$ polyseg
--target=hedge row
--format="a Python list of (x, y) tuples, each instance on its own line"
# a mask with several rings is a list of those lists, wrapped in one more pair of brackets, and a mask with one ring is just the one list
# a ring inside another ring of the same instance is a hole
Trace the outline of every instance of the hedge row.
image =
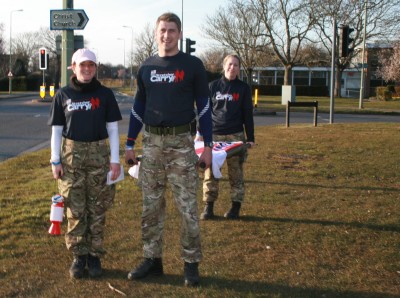
[[(327, 86), (296, 86), (296, 95), (299, 96), (329, 96), (329, 90)], [(280, 85), (252, 85), (252, 91), (254, 95), (254, 89), (258, 89), (258, 95), (281, 96), (282, 94), (282, 86)]]
[[(40, 87), (43, 83), (43, 75), (39, 73), (34, 73), (27, 76), (23, 76), (15, 77), (12, 80), (12, 90), (15, 91), (36, 91), (40, 90)], [(4, 78), (0, 79), (0, 91), (8, 91), (9, 89), (9, 78), (5, 77), (7, 78)], [(53, 82), (51, 81), (49, 77), (45, 77), (45, 82), (46, 86), (50, 86)]]

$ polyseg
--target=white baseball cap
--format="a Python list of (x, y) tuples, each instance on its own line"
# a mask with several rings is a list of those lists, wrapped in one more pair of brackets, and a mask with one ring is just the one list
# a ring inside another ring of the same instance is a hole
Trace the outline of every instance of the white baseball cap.
[(80, 49), (79, 49), (73, 54), (72, 58), (71, 65), (75, 63), (78, 65), (83, 62), (86, 61), (91, 61), (97, 64), (97, 61), (96, 56), (91, 50), (84, 48)]

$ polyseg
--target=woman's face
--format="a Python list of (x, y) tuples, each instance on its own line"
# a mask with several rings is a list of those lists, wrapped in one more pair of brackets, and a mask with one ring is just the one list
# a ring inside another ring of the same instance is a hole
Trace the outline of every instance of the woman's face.
[(78, 81), (82, 83), (88, 83), (92, 80), (96, 73), (96, 67), (97, 67), (95, 63), (91, 61), (85, 61), (78, 64), (74, 64), (72, 67), (73, 72), (76, 74), (77, 78)]
[(239, 74), (240, 68), (238, 59), (234, 57), (229, 57), (225, 62), (223, 68), (225, 77), (229, 80), (234, 80)]

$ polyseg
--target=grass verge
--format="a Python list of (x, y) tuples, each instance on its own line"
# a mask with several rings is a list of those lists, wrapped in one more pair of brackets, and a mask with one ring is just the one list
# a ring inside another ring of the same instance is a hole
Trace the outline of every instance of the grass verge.
[[(68, 270), (72, 259), (65, 247), (63, 237), (47, 235), (51, 197), (55, 191), (55, 183), (51, 176), (49, 164), (49, 149), (28, 154), (0, 163), (0, 265), (0, 297), (117, 297), (121, 295), (109, 289), (108, 283), (130, 297), (397, 297), (400, 292), (400, 185), (399, 124), (347, 124), (321, 125), (315, 128), (308, 125), (294, 125), (287, 129), (281, 126), (256, 127), (257, 146), (251, 150), (245, 167), (246, 201), (243, 205), (240, 221), (227, 221), (221, 216), (230, 207), (227, 174), (224, 167), (220, 197), (215, 206), (217, 220), (201, 222), (204, 259), (200, 265), (201, 287), (189, 290), (183, 286), (183, 264), (180, 258), (179, 232), (180, 220), (169, 191), (167, 194), (167, 218), (164, 241), (164, 277), (152, 278), (133, 282), (126, 279), (127, 273), (142, 260), (142, 248), (140, 230), (141, 194), (136, 182), (130, 177), (119, 183), (113, 208), (108, 211), (105, 242), (108, 253), (103, 260), (104, 276), (98, 279), (69, 280)], [(199, 187), (199, 205), (202, 209), (201, 187)], [(64, 221), (61, 230), (67, 229)]]

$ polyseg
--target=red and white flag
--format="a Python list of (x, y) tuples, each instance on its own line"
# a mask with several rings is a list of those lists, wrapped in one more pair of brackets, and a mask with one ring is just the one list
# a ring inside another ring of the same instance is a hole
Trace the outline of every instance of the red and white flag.
[[(243, 146), (243, 142), (240, 141), (236, 142), (214, 142), (212, 153), (212, 170), (214, 178), (218, 179), (223, 177), (220, 170), (224, 163), (227, 157), (233, 155), (233, 153), (238, 153), (235, 151)], [(195, 146), (196, 154), (200, 157), (204, 150), (204, 141), (196, 141)]]

